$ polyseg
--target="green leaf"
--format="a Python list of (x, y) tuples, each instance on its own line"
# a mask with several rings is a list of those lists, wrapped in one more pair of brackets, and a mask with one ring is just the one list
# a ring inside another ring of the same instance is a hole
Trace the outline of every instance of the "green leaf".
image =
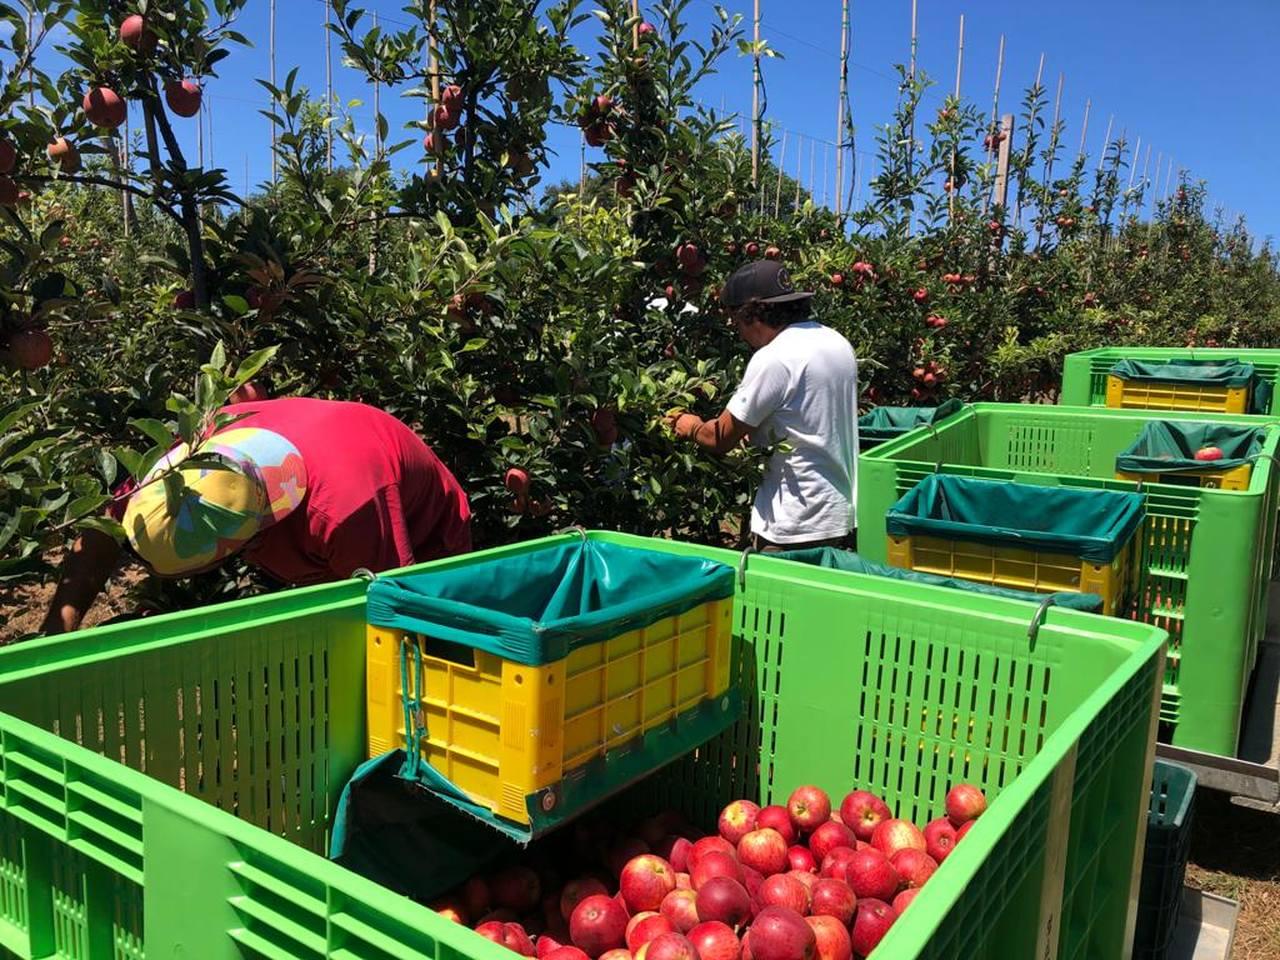
[(107, 448), (100, 448), (95, 451), (95, 456), (99, 473), (108, 486), (114, 484), (118, 471), (118, 461)]
[[(227, 365), (227, 359), (225, 345), (220, 339), (215, 346), (210, 356), (209, 365), (215, 368), (220, 372), (225, 370)], [(224, 297), (224, 303), (231, 298)], [(241, 309), (241, 313), (246, 312)]]
[(174, 444), (176, 439), (168, 425), (161, 421), (151, 418), (138, 418), (129, 421), (129, 425), (138, 430), (150, 439), (153, 444), (169, 448)]
[(166, 473), (162, 479), (166, 500), (166, 511), (170, 517), (176, 517), (180, 509), (185, 486), (181, 474), (175, 471)]
[(120, 523), (109, 517), (101, 515), (90, 515), (82, 518), (75, 524), (76, 528), (81, 530), (85, 529), (92, 530), (105, 534), (118, 542), (123, 542), (125, 538), (125, 530)]
[(71, 502), (66, 509), (65, 517), (67, 522), (75, 521), (95, 512), (111, 499), (108, 495), (101, 493), (96, 493), (79, 497)]
[(275, 355), (279, 348), (277, 344), (255, 352), (243, 361), (236, 369), (233, 379), (237, 386), (244, 384), (259, 372)]

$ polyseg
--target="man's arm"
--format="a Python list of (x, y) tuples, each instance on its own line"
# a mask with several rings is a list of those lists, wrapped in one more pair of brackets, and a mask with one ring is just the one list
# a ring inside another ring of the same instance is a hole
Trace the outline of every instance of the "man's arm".
[(57, 634), (76, 630), (115, 569), (121, 554), (121, 547), (112, 537), (95, 530), (86, 530), (70, 549), (63, 562), (60, 579), (41, 629), (45, 634)]
[(722, 456), (737, 446), (750, 432), (752, 428), (735, 417), (727, 409), (715, 420), (704, 421), (695, 415), (687, 413), (681, 414), (672, 420), (673, 429), (677, 437), (691, 439), (700, 446), (718, 456)]

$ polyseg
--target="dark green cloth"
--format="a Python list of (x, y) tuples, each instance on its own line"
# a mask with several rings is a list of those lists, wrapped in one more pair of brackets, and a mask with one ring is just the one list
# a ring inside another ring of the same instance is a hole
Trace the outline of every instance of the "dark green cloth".
[[(1157, 421), (1147, 421), (1132, 445), (1116, 456), (1116, 470), (1120, 472), (1154, 474), (1206, 470), (1229, 470), (1253, 461), (1263, 449), (1264, 430), (1227, 424)], [(1194, 453), (1206, 447), (1219, 447), (1224, 457), (1213, 461), (1197, 461)]]
[(995, 586), (968, 580), (897, 568), (869, 561), (854, 552), (827, 547), (783, 552), (773, 557), (849, 572), (945, 587), (990, 596), (1041, 603), (1049, 595), (1055, 605), (1090, 612), (1099, 612), (1103, 604), (1102, 598), (1096, 594), (1061, 592), (1042, 594)]
[(1117, 362), (1110, 373), (1125, 380), (1159, 382), (1191, 382), (1204, 385), (1237, 388), (1247, 386), (1255, 379), (1255, 367), (1250, 363), (1234, 360), (1210, 360), (1176, 359), (1149, 361), (1124, 359)]
[(1101, 564), (1110, 564), (1128, 543), (1145, 516), (1145, 494), (1028, 485), (1020, 483), (990, 481), (943, 474), (927, 475), (889, 510), (886, 516), (887, 532), (896, 536), (928, 535), (945, 539), (1013, 545), (1022, 548), (1064, 553)]
[(876, 407), (859, 417), (859, 449), (867, 449), (902, 435), (918, 426), (939, 422), (963, 408), (962, 401), (953, 398), (936, 407)]
[(367, 617), (370, 624), (425, 634), (433, 638), (483, 650), (526, 665), (539, 665), (561, 659), (578, 646), (594, 643), (692, 609), (705, 601), (732, 597), (735, 588), (733, 568), (715, 561), (581, 539), (528, 552), (442, 568), (403, 577), (376, 579), (367, 592)]

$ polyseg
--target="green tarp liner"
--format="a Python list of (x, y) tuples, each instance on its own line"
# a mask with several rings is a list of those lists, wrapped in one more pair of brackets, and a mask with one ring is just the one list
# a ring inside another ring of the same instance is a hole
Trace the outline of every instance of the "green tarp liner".
[(1191, 359), (1175, 359), (1151, 361), (1124, 359), (1117, 362), (1110, 372), (1121, 379), (1141, 382), (1188, 383), (1225, 388), (1250, 387), (1249, 412), (1264, 414), (1268, 412), (1273, 386), (1256, 375), (1256, 370), (1252, 363), (1228, 359), (1201, 360)]
[(918, 426), (937, 423), (961, 409), (964, 405), (959, 399), (951, 399), (936, 407), (876, 407), (859, 417), (859, 449), (867, 449), (902, 435)]
[(897, 568), (869, 561), (854, 552), (827, 547), (780, 552), (775, 557), (843, 571), (950, 588), (984, 595), (1032, 602), (1038, 604), (1050, 596), (1054, 605), (1089, 612), (1099, 612), (1104, 602), (1100, 596), (1090, 593), (1057, 592), (1049, 594), (1036, 593), (995, 586), (962, 579)]
[(926, 535), (945, 539), (1012, 545), (1022, 548), (1069, 554), (1099, 564), (1110, 564), (1125, 547), (1145, 516), (1145, 494), (1029, 485), (1019, 483), (990, 481), (943, 474), (932, 474), (924, 478), (892, 507), (886, 516), (887, 532), (896, 536)]
[(523, 664), (537, 666), (564, 658), (572, 649), (616, 636), (687, 611), (706, 601), (731, 597), (735, 589), (733, 568), (719, 562), (582, 539), (535, 551), (396, 578), (379, 578), (368, 588), (367, 615), (370, 624), (409, 631), (483, 650)]
[[(1148, 421), (1133, 444), (1116, 456), (1116, 470), (1120, 472), (1162, 474), (1182, 471), (1229, 470), (1254, 461), (1262, 450), (1265, 438), (1263, 429), (1216, 423), (1195, 423), (1160, 421)], [(1207, 447), (1218, 447), (1224, 453), (1221, 459), (1210, 461), (1195, 460), (1196, 452)]]

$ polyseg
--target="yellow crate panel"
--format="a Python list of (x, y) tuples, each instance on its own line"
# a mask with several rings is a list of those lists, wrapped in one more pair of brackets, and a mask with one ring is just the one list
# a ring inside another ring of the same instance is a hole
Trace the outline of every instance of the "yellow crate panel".
[[(405, 743), (400, 667), (401, 643), (422, 644), (426, 692), (423, 709), (428, 735), (422, 747), (424, 759), (479, 803), (516, 822), (528, 822), (527, 796), (560, 781), (566, 772), (625, 743), (706, 699), (721, 696), (729, 687), (732, 599), (706, 603), (693, 610), (573, 651), (562, 661), (534, 668), (493, 655), (370, 627), (367, 645), (368, 672), (373, 681), (368, 694), (370, 754), (377, 755)], [(410, 672), (410, 697), (415, 696), (416, 668)]]
[(1108, 376), (1107, 389), (1107, 406), (1113, 408), (1142, 409), (1159, 409), (1232, 413), (1247, 413), (1249, 391), (1247, 387), (1229, 388), (1196, 385), (1189, 383), (1164, 383), (1140, 381), (1127, 381), (1115, 376)]
[(1167, 474), (1140, 474), (1117, 471), (1116, 479), (1126, 480), (1138, 483), (1162, 483), (1174, 485), (1195, 486), (1207, 489), (1219, 489), (1231, 491), (1248, 490), (1252, 468), (1252, 464), (1244, 464), (1228, 470), (1210, 470), (1183, 471)]

